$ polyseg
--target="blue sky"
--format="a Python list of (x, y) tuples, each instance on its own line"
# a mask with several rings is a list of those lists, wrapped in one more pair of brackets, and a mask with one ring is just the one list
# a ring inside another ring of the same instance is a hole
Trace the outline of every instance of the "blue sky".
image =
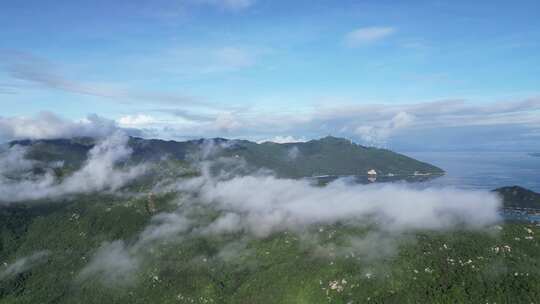
[[(28, 136), (32, 133), (16, 132), (15, 122), (24, 121), (26, 126), (44, 117), (40, 111), (52, 112), (58, 119), (79, 124), (94, 113), (115, 123), (120, 127), (140, 130), (144, 136), (180, 139), (205, 136), (241, 137), (250, 139), (303, 140), (331, 134), (350, 138), (358, 142), (400, 149), (494, 149), (539, 149), (540, 129), (540, 1), (267, 1), (263, 0), (53, 1), (3, 1), (0, 8), (0, 76), (0, 102), (3, 106), (0, 122), (4, 139)], [(470, 137), (460, 142), (461, 133)]]

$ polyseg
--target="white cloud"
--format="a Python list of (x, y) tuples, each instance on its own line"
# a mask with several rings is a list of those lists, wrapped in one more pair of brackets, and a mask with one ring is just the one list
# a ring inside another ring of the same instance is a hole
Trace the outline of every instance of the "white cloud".
[(376, 146), (383, 146), (387, 141), (390, 136), (395, 132), (401, 129), (406, 128), (412, 125), (414, 121), (414, 116), (402, 111), (398, 113), (388, 121), (379, 122), (373, 125), (360, 125), (355, 129), (355, 133), (358, 134), (365, 144), (366, 143)]
[(115, 241), (110, 243), (107, 242), (103, 243), (94, 255), (90, 263), (85, 266), (78, 277), (79, 280), (83, 280), (96, 277), (106, 282), (111, 286), (123, 285), (131, 283), (134, 279), (133, 275), (139, 265), (140, 261), (137, 256), (131, 253), (123, 241)]
[(17, 80), (29, 82), (45, 88), (86, 95), (108, 98), (115, 101), (122, 100), (123, 102), (130, 101), (140, 101), (155, 104), (156, 102), (167, 103), (197, 105), (204, 105), (204, 102), (199, 101), (188, 95), (178, 94), (167, 92), (161, 92), (149, 91), (144, 89), (125, 87), (127, 86), (117, 83), (99, 83), (69, 79), (62, 73), (57, 65), (44, 59), (25, 52), (9, 51), (4, 51), (0, 50), (0, 62), (3, 60), (6, 64), (1, 64), (0, 67), (4, 69), (10, 77)]
[(39, 251), (27, 256), (18, 259), (14, 262), (12, 264), (8, 264), (4, 269), (0, 268), (0, 281), (7, 278), (12, 277), (29, 269), (44, 261), (47, 256), (49, 255), (49, 251)]
[(218, 182), (203, 182), (200, 188), (194, 189), (202, 201), (224, 211), (236, 212), (242, 220), (241, 226), (252, 235), (264, 237), (273, 232), (290, 229), (297, 230), (313, 224), (329, 224), (346, 220), (367, 220), (372, 217), (379, 222), (383, 230), (400, 231), (411, 229), (444, 229), (460, 224), (472, 227), (481, 227), (495, 222), (500, 219), (497, 212), (500, 202), (496, 195), (486, 192), (468, 191), (452, 189), (432, 189), (420, 190), (401, 185), (364, 186), (360, 185), (349, 185), (342, 181), (335, 182), (323, 188), (313, 186), (307, 181), (280, 179), (270, 176), (246, 176)]
[[(395, 140), (409, 135), (408, 140), (415, 143), (419, 147), (434, 139), (444, 144), (444, 138), (440, 137), (427, 139), (413, 138), (414, 132), (434, 130), (445, 130), (449, 136), (456, 128), (493, 128), (493, 137), (482, 135), (478, 142), (488, 142), (498, 138), (499, 131), (503, 129), (516, 132), (515, 137), (524, 140), (533, 138), (519, 135), (524, 134), (536, 134), (540, 128), (540, 101), (537, 97), (526, 100), (478, 103), (461, 100), (447, 100), (421, 103), (367, 104), (361, 102), (344, 104), (338, 106), (322, 104), (300, 114), (296, 112), (284, 113), (270, 113), (255, 108), (243, 109), (231, 112), (212, 113), (203, 120), (193, 121), (189, 123), (177, 124), (170, 123), (162, 136), (166, 133), (167, 138), (175, 138), (175, 135), (208, 137), (225, 136), (231, 138), (242, 138), (255, 140), (259, 142), (269, 141), (284, 142), (305, 141), (306, 138), (317, 138), (330, 134), (350, 138), (364, 144), (380, 146), (392, 145)], [(279, 134), (301, 134), (301, 137), (285, 136)], [(155, 135), (160, 136), (159, 132)]]
[[(120, 131), (101, 141), (88, 152), (88, 158), (82, 168), (61, 180), (57, 179), (52, 172), (48, 171), (42, 175), (30, 175), (21, 180), (9, 178), (6, 174), (0, 174), (0, 202), (12, 203), (20, 201), (59, 197), (65, 195), (98, 191), (116, 191), (130, 181), (143, 174), (147, 168), (145, 164), (141, 164), (125, 168), (116, 168), (117, 164), (125, 160), (131, 155), (132, 151), (127, 145), (128, 137)], [(0, 164), (6, 159), (24, 159), (26, 150), (13, 146), (9, 152), (0, 154)], [(28, 164), (18, 161), (25, 169)]]
[(215, 51), (215, 56), (219, 64), (230, 69), (237, 69), (249, 67), (255, 64), (255, 59), (253, 55), (245, 49), (234, 47), (225, 47)]
[(298, 147), (296, 146), (294, 146), (290, 148), (287, 153), (287, 158), (289, 161), (293, 161), (297, 159), (301, 154), (301, 153)]
[(95, 115), (89, 115), (87, 118), (80, 121), (72, 121), (64, 119), (50, 112), (42, 112), (33, 117), (0, 117), (0, 139), (53, 139), (58, 138), (87, 137), (104, 137), (109, 135), (119, 129), (114, 121)]
[(137, 243), (133, 246), (136, 249), (146, 246), (154, 242), (165, 239), (171, 239), (175, 237), (180, 233), (188, 230), (192, 224), (188, 219), (181, 214), (173, 213), (162, 213), (164, 214), (159, 214), (153, 217), (150, 225), (140, 234)]
[(293, 136), (287, 135), (289, 136), (279, 136), (279, 135), (268, 139), (260, 140), (259, 139), (258, 143), (268, 142), (281, 143), (290, 143), (305, 142), (308, 140), (307, 139), (303, 137), (297, 138)]
[[(79, 121), (72, 121), (60, 118), (51, 113), (42, 113), (33, 118), (23, 117), (0, 117), (0, 138), (8, 139), (19, 138), (52, 138), (82, 136), (105, 136), (123, 127), (130, 135), (182, 140), (200, 137), (221, 137), (249, 139), (259, 142), (272, 141), (281, 143), (290, 142), (298, 142), (330, 134), (350, 138), (364, 144), (380, 146), (392, 145), (396, 140), (409, 135), (408, 141), (415, 142), (418, 147), (431, 140), (438, 140), (443, 143), (444, 139), (440, 136), (428, 139), (413, 138), (414, 132), (426, 132), (430, 130), (444, 130), (449, 137), (454, 130), (466, 128), (471, 129), (493, 129), (492, 136), (481, 135), (478, 139), (478, 143), (500, 142), (500, 131), (504, 129), (505, 133), (516, 132), (514, 138), (534, 147), (533, 134), (538, 134), (540, 127), (540, 101), (537, 97), (523, 100), (499, 102), (476, 103), (462, 100), (450, 100), (416, 103), (377, 104), (351, 103), (337, 106), (322, 104), (302, 112), (269, 113), (255, 107), (230, 110), (192, 110), (188, 112), (180, 110), (155, 110), (161, 114), (155, 116), (141, 113), (122, 117), (116, 122), (96, 116)], [(513, 140), (512, 147), (517, 144)]]
[(67, 178), (60, 184), (65, 192), (69, 193), (84, 192), (89, 192), (103, 190), (117, 190), (128, 182), (141, 175), (147, 169), (144, 164), (117, 170), (114, 165), (127, 160), (132, 155), (132, 149), (127, 146), (129, 138), (123, 133), (117, 132), (102, 141), (91, 149), (88, 153), (88, 158), (84, 166)]
[(83, 280), (97, 278), (113, 287), (127, 285), (134, 282), (135, 278), (134, 274), (142, 262), (142, 257), (147, 250), (160, 241), (165, 240), (177, 240), (180, 234), (184, 232), (191, 227), (192, 223), (181, 215), (174, 213), (162, 213), (153, 217), (150, 224), (139, 235), (135, 243), (129, 245), (121, 240), (103, 243), (91, 259), (90, 263), (83, 268), (79, 274), (78, 279)]
[(243, 10), (248, 8), (255, 4), (255, 0), (194, 0), (196, 1), (203, 4), (207, 4), (219, 7), (225, 9), (235, 11)]
[(227, 133), (238, 129), (242, 127), (242, 124), (234, 114), (230, 112), (221, 112), (223, 113), (219, 113), (212, 125), (213, 127), (214, 128), (220, 131)]
[(20, 174), (28, 171), (32, 169), (36, 162), (25, 158), (25, 155), (27, 151), (25, 147), (19, 145), (15, 145), (11, 147), (2, 147), (5, 149), (0, 151), (0, 176), (4, 176), (14, 174)]
[(395, 33), (396, 29), (392, 27), (363, 27), (365, 28), (360, 28), (353, 31), (349, 33), (345, 36), (345, 41), (348, 46), (355, 47), (364, 45), (379, 41)]
[[(359, 226), (370, 225), (371, 232), (364, 236), (356, 235), (341, 251), (356, 252), (371, 258), (375, 250), (379, 251), (379, 257), (384, 254), (392, 254), (397, 248), (396, 241), (404, 232), (420, 230), (441, 230), (459, 227), (463, 229), (482, 229), (499, 221), (500, 198), (493, 193), (485, 191), (458, 190), (449, 188), (419, 189), (402, 184), (372, 185), (358, 185), (339, 180), (324, 187), (318, 187), (305, 180), (279, 179), (267, 174), (247, 176), (231, 176), (228, 171), (215, 177), (209, 168), (214, 162), (202, 161), (200, 165), (202, 175), (198, 177), (171, 181), (169, 186), (154, 188), (155, 193), (175, 191), (182, 194), (179, 198), (179, 208), (173, 212), (156, 215), (149, 226), (139, 235), (135, 243), (128, 246), (121, 242), (100, 250), (84, 273), (98, 269), (102, 272), (110, 269), (112, 273), (106, 278), (118, 276), (121, 269), (109, 266), (110, 256), (125, 257), (121, 264), (129, 263), (126, 273), (131, 274), (138, 265), (146, 251), (162, 243), (177, 242), (190, 237), (202, 237), (214, 235), (232, 234), (239, 237), (224, 246), (215, 256), (231, 259), (231, 249), (236, 255), (245, 250), (244, 241), (253, 238), (263, 238), (277, 232), (290, 231), (300, 236), (300, 240), (312, 245), (319, 246), (310, 231), (315, 227), (331, 225), (339, 222)], [(219, 163), (235, 164), (241, 167), (246, 164), (236, 159), (219, 159)], [(213, 218), (200, 219), (202, 209), (219, 216)], [(377, 243), (375, 247), (367, 245)], [(326, 250), (321, 246), (320, 251)]]
[(146, 127), (157, 122), (157, 120), (153, 117), (149, 115), (141, 114), (136, 114), (134, 115), (127, 115), (120, 117), (117, 121), (120, 126), (123, 127), (135, 128)]
[[(257, 63), (258, 58), (267, 51), (254, 46), (244, 45), (216, 45), (201, 46), (195, 45), (188, 46), (184, 45), (172, 46), (168, 48), (155, 51), (151, 53), (143, 53), (134, 55), (128, 58), (121, 58), (123, 65), (127, 65), (136, 60), (138, 70), (144, 70), (148, 73), (162, 77), (165, 75), (170, 75), (170, 77), (180, 77), (183, 79), (197, 79), (211, 77), (220, 74), (234, 73), (254, 67)], [(198, 105), (216, 107), (215, 105), (204, 104), (200, 99)]]

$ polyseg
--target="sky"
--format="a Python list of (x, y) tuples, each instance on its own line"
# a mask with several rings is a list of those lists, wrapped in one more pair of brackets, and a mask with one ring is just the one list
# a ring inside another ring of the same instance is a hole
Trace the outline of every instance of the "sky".
[(47, 138), (102, 134), (119, 127), (138, 136), (179, 140), (204, 137), (242, 138), (258, 141), (302, 141), (331, 135), (348, 138), (359, 143), (406, 151), (429, 150), (540, 150), (540, 1), (369, 1), (193, 0), (120, 0), (114, 1), (20, 0), (0, 3), (0, 128), (1, 141), (22, 138)]

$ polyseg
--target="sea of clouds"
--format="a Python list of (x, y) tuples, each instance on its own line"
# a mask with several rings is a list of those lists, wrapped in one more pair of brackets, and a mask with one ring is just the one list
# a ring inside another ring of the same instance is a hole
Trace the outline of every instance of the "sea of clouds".
[[(463, 190), (451, 188), (434, 188), (420, 189), (406, 184), (393, 183), (363, 185), (340, 179), (323, 186), (314, 185), (310, 180), (278, 178), (267, 170), (254, 171), (246, 170), (247, 163), (243, 159), (216, 157), (221, 149), (227, 149), (228, 142), (207, 141), (201, 147), (200, 152), (189, 158), (200, 173), (197, 177), (163, 180), (155, 185), (153, 190), (156, 194), (173, 192), (177, 194), (175, 211), (155, 214), (145, 229), (133, 239), (104, 242), (78, 277), (82, 279), (97, 276), (116, 283), (129, 282), (144, 261), (145, 253), (163, 242), (179, 242), (189, 237), (240, 235), (240, 239), (229, 242), (217, 256), (230, 257), (245, 249), (245, 244), (251, 239), (268, 237), (275, 233), (292, 232), (308, 244), (314, 245), (314, 251), (325, 252), (325, 248), (317, 245), (317, 238), (310, 233), (313, 227), (323, 227), (341, 223), (349, 225), (373, 225), (369, 234), (350, 237), (346, 250), (372, 256), (374, 251), (383, 255), (395, 253), (398, 241), (404, 233), (422, 230), (438, 231), (452, 229), (482, 229), (499, 221), (500, 199), (493, 193), (485, 191)], [(128, 146), (128, 136), (122, 132), (116, 132), (100, 140), (88, 153), (87, 160), (79, 170), (59, 180), (51, 171), (38, 175), (31, 174), (31, 168), (38, 162), (26, 158), (27, 147), (15, 145), (4, 149), (0, 154), (0, 202), (9, 203), (100, 191), (116, 191), (147, 171), (148, 165), (143, 163), (123, 167), (118, 164), (129, 159), (133, 151)], [(193, 216), (193, 210), (209, 210), (218, 215), (210, 220), (202, 221)], [(287, 156), (289, 161), (295, 160)], [(18, 174), (19, 178), (11, 178)]]
[[(81, 272), (81, 278), (96, 276), (106, 279), (110, 283), (131, 281), (134, 273), (144, 261), (145, 252), (164, 242), (180, 242), (189, 237), (236, 236), (236, 238), (225, 245), (215, 257), (226, 259), (245, 253), (249, 239), (270, 237), (275, 233), (292, 232), (317, 254), (327, 252), (329, 248), (318, 244), (317, 236), (313, 235), (313, 227), (327, 227), (341, 222), (350, 226), (372, 224), (370, 233), (350, 237), (348, 245), (332, 249), (333, 252), (352, 252), (365, 257), (388, 256), (396, 253), (398, 245), (405, 239), (403, 234), (420, 230), (441, 231), (459, 228), (479, 230), (498, 222), (500, 218), (498, 211), (501, 203), (499, 197), (488, 191), (461, 190), (452, 188), (434, 188), (420, 189), (404, 184), (378, 184), (364, 185), (351, 183), (346, 180), (337, 180), (323, 187), (315, 185), (310, 181), (278, 178), (266, 171), (248, 174), (231, 174), (231, 172), (247, 172), (240, 169), (246, 165), (241, 159), (219, 159), (208, 160), (207, 156), (216, 154), (212, 149), (222, 149), (221, 145), (212, 143), (202, 146), (198, 165), (201, 176), (170, 181), (156, 185), (154, 192), (174, 192), (180, 194), (176, 201), (176, 210), (155, 215), (148, 226), (133, 240), (120, 240), (104, 243), (86, 268)], [(211, 210), (219, 215), (209, 221), (201, 221), (192, 216), (194, 208)], [(216, 166), (222, 170), (213, 170)]]

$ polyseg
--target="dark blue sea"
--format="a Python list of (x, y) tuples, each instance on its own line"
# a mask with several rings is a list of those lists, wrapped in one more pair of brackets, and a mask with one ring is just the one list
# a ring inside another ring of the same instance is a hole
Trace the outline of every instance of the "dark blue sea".
[(517, 185), (530, 189), (536, 192), (540, 192), (540, 157), (534, 157), (525, 152), (403, 152), (403, 154), (414, 158), (437, 166), (446, 171), (446, 175), (424, 182), (427, 186), (448, 186), (466, 189), (482, 189), (491, 190), (499, 187)]

